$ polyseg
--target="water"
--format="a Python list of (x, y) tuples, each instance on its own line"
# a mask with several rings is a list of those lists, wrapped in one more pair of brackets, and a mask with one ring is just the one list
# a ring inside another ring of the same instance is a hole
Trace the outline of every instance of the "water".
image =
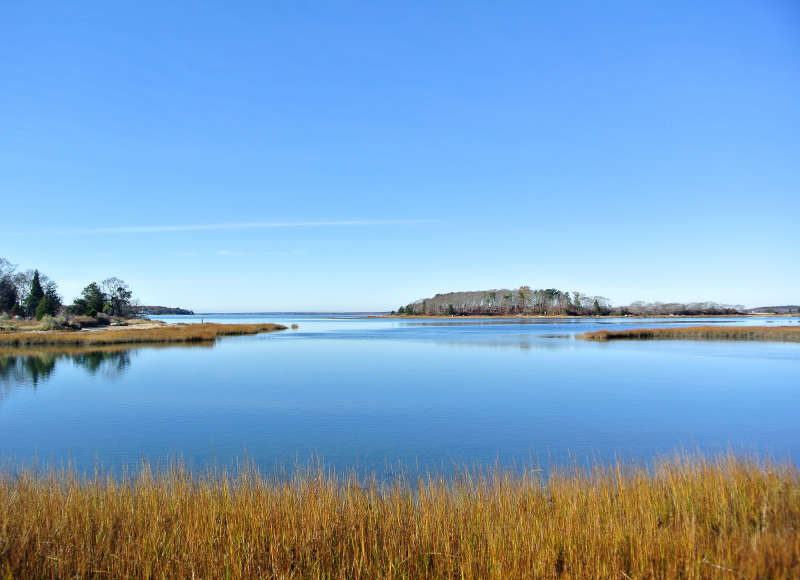
[[(76, 355), (0, 356), (0, 452), (7, 463), (71, 463), (81, 468), (134, 466), (144, 457), (159, 464), (180, 457), (199, 470), (209, 465), (228, 466), (245, 455), (266, 470), (305, 463), (314, 455), (337, 469), (392, 474), (400, 464), (409, 470), (447, 470), (457, 465), (526, 465), (630, 458), (644, 461), (681, 449), (754, 451), (800, 463), (800, 344), (672, 341), (595, 343), (575, 339), (577, 333), (608, 327), (695, 324), (703, 320), (504, 320), (453, 319), (431, 320), (362, 319), (307, 315), (203, 315), (205, 321), (232, 322), (272, 321), (299, 325), (299, 329), (263, 335), (221, 339), (215, 346), (173, 346)], [(790, 322), (734, 318), (710, 320), (715, 324), (786, 324)], [(199, 317), (162, 317), (171, 322), (200, 322)]]

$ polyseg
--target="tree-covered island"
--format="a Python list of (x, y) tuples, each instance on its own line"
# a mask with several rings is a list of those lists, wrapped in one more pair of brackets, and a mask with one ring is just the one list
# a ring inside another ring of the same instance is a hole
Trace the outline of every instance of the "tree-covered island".
[(614, 306), (608, 298), (601, 296), (591, 296), (575, 291), (571, 292), (554, 289), (533, 289), (525, 285), (515, 289), (495, 289), (491, 290), (443, 293), (402, 306), (392, 314), (410, 316), (615, 316), (685, 316), (708, 315), (738, 315), (747, 313), (744, 306), (720, 304), (715, 302), (671, 303), (638, 301), (624, 306)]

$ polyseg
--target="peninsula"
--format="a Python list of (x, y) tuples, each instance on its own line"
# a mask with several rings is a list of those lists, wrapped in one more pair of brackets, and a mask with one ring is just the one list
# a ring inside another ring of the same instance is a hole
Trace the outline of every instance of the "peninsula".
[(159, 316), (164, 315), (193, 315), (196, 313), (191, 310), (178, 307), (152, 306), (137, 306), (132, 309), (136, 314), (143, 315), (155, 315)]
[(193, 314), (191, 310), (158, 306), (141, 306), (134, 298), (133, 292), (126, 282), (116, 277), (89, 282), (71, 304), (65, 304), (56, 283), (37, 269), (21, 272), (6, 259), (0, 257), (0, 349), (51, 346), (101, 346), (126, 344), (209, 343), (222, 336), (253, 334), (285, 330), (286, 326), (270, 323), (242, 324), (168, 324), (143, 318), (144, 315)]

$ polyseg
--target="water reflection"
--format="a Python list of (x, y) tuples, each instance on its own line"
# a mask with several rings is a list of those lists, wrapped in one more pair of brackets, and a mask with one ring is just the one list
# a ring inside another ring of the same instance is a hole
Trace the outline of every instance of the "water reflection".
[(82, 368), (91, 374), (97, 374), (100, 370), (105, 378), (115, 378), (124, 372), (131, 364), (131, 350), (115, 352), (95, 351), (71, 356), (74, 364)]
[(478, 340), (474, 339), (452, 340), (437, 340), (433, 343), (440, 346), (473, 347), (495, 349), (518, 349), (521, 351), (528, 351), (534, 349), (554, 350), (572, 346), (570, 335), (542, 335), (535, 337), (521, 335), (516, 337), (514, 336), (503, 337), (503, 340)]
[(68, 361), (92, 375), (100, 374), (104, 379), (113, 380), (130, 368), (133, 350), (109, 350), (63, 351), (53, 350), (14, 352), (12, 354), (0, 353), (0, 405), (15, 387), (26, 386), (35, 388), (49, 380), (58, 365)]
[(68, 363), (90, 375), (97, 375), (108, 381), (116, 380), (130, 368), (133, 358), (138, 351), (146, 349), (212, 349), (214, 344), (167, 344), (141, 346), (117, 345), (98, 347), (75, 347), (67, 348), (59, 347), (0, 349), (0, 405), (5, 400), (9, 393), (17, 387), (24, 386), (35, 388), (49, 380), (54, 374), (57, 368)]
[(4, 356), (0, 355), (0, 383), (4, 388), (7, 384), (12, 386), (19, 383), (29, 383), (36, 387), (42, 381), (47, 379), (52, 373), (55, 368), (58, 355), (50, 354), (43, 354), (41, 355), (19, 356)]

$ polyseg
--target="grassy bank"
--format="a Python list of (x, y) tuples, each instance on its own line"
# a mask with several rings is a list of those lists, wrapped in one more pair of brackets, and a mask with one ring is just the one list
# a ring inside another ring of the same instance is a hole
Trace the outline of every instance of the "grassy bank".
[(760, 341), (783, 341), (796, 342), (800, 341), (800, 326), (780, 326), (776, 327), (758, 326), (692, 326), (688, 327), (634, 329), (588, 332), (578, 336), (583, 339), (603, 341), (620, 339), (637, 340), (731, 340)]
[(255, 334), (287, 329), (283, 325), (267, 323), (261, 324), (207, 324), (200, 324), (148, 327), (122, 327), (97, 330), (67, 331), (32, 331), (0, 332), (0, 348), (55, 345), (72, 346), (95, 346), (125, 344), (146, 344), (208, 342), (222, 336)]
[(766, 464), (729, 457), (717, 460), (683, 459), (661, 464), (653, 470), (621, 465), (585, 472), (554, 474), (543, 484), (538, 474), (522, 475), (506, 472), (419, 481), (417, 488), (403, 481), (384, 487), (354, 479), (338, 480), (320, 469), (285, 481), (267, 479), (248, 469), (235, 478), (225, 476), (194, 478), (178, 468), (156, 476), (146, 469), (135, 479), (120, 481), (98, 477), (83, 480), (70, 472), (0, 476), (0, 570), (13, 577), (288, 577), (525, 578), (529, 577), (686, 578), (756, 577), (795, 578), (800, 574), (800, 476), (795, 466)]

